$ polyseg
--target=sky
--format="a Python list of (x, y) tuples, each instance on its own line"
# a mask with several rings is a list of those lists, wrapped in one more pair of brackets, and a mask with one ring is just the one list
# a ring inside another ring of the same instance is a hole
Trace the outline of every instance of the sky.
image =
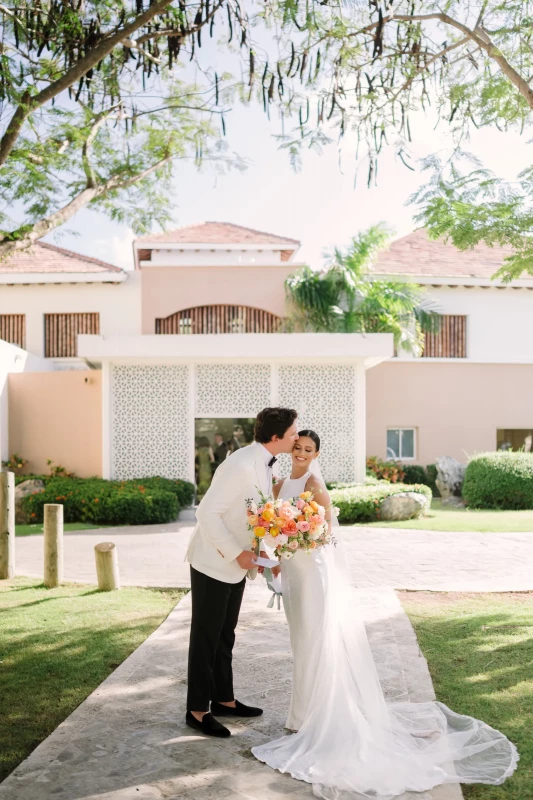
[[(407, 204), (409, 197), (427, 178), (419, 171), (411, 172), (395, 157), (393, 148), (384, 151), (380, 160), (377, 186), (368, 189), (366, 183), (366, 165), (362, 164), (354, 187), (356, 167), (354, 153), (348, 144), (340, 157), (336, 141), (320, 154), (310, 152), (305, 155), (302, 172), (294, 173), (286, 152), (280, 149), (274, 134), (279, 132), (277, 120), (269, 122), (261, 109), (239, 107), (227, 116), (227, 138), (230, 148), (251, 163), (244, 173), (233, 171), (224, 176), (214, 175), (210, 167), (199, 173), (194, 166), (187, 164), (178, 166), (174, 182), (172, 202), (175, 227), (209, 221), (224, 221), (301, 240), (302, 245), (296, 260), (320, 267), (324, 251), (334, 246), (344, 246), (361, 230), (380, 221), (385, 221), (397, 236), (405, 235), (417, 227), (413, 219), (417, 209)], [(45, 239), (60, 246), (107, 261), (127, 269), (133, 268), (132, 250), (133, 232), (96, 212), (81, 210), (74, 219)], [(473, 132), (468, 148), (499, 175), (510, 179), (531, 162), (529, 138), (513, 133), (501, 133), (494, 128)], [(412, 127), (415, 138), (411, 151), (415, 159), (448, 148), (451, 144), (444, 127), (434, 130), (433, 121), (420, 114)]]

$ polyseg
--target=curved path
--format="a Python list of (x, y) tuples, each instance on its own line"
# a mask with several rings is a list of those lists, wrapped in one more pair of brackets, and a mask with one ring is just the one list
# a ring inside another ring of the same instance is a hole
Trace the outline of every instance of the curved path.
[[(447, 533), (356, 527), (343, 527), (346, 554), (355, 585), (359, 587), (388, 586), (398, 589), (425, 589), (447, 591), (533, 591), (533, 533)], [(93, 583), (95, 579), (93, 547), (97, 542), (112, 541), (117, 544), (122, 585), (155, 586), (189, 586), (189, 570), (184, 558), (192, 527), (191, 522), (178, 522), (163, 525), (112, 528), (66, 533), (64, 542), (65, 580)], [(43, 535), (16, 538), (16, 574), (41, 577), (43, 573)]]

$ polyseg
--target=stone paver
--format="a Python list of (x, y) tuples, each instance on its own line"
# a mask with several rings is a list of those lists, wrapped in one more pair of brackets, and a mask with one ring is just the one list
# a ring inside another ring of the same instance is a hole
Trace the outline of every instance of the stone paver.
[[(368, 528), (343, 528), (344, 541), (354, 583), (359, 587), (382, 586), (387, 585), (398, 589), (458, 591), (533, 591), (533, 533), (450, 533)], [(65, 534), (65, 579), (91, 583), (95, 583), (94, 544), (103, 541), (113, 541), (117, 544), (121, 579), (124, 585), (157, 586), (189, 586), (189, 570), (184, 558), (192, 527), (191, 522), (179, 522), (164, 525), (112, 528)], [(16, 574), (42, 577), (43, 551), (42, 535), (16, 538)]]
[[(183, 722), (186, 687), (186, 668), (190, 604), (189, 595), (177, 606), (164, 623), (0, 785), (0, 800), (194, 800), (300, 800), (313, 798), (311, 787), (272, 770), (253, 759), (249, 747), (281, 735), (287, 709), (291, 669), (287, 628), (283, 612), (266, 609), (268, 593), (262, 580), (247, 586), (238, 633), (235, 663), (236, 692), (240, 699), (266, 708), (263, 717), (230, 725), (233, 735), (229, 740), (211, 740), (194, 734)], [(358, 589), (372, 648), (387, 697), (424, 701), (435, 697), (426, 663), (419, 650), (414, 632), (393, 591), (387, 588)], [(460, 800), (462, 793), (455, 785), (423, 793), (404, 795), (400, 800)]]

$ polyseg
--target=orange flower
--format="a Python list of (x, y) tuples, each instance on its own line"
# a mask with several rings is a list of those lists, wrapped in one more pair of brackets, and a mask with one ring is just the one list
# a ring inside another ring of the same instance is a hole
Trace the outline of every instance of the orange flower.
[(260, 526), (258, 526), (254, 528), (254, 533), (255, 537), (259, 539), (263, 538), (266, 532), (266, 529)]
[(96, 503), (100, 502), (99, 501), (98, 497), (97, 499), (96, 497), (93, 502)]
[(297, 521), (305, 521), (305, 515), (300, 515), (297, 517)]
[(309, 503), (309, 504), (314, 512), (317, 512), (319, 507), (317, 502), (313, 500), (312, 499)]
[(250, 526), (254, 526), (257, 524), (258, 520), (258, 516), (253, 514), (250, 514), (248, 517), (248, 522)]
[(273, 510), (265, 507), (265, 508), (262, 513), (262, 518), (267, 522), (269, 522), (273, 520), (275, 515)]
[(312, 498), (312, 492), (308, 491), (307, 491), (300, 494), (300, 498), (304, 500), (309, 500), (309, 498)]
[(274, 518), (273, 522), (277, 527), (281, 528), (285, 525), (287, 520), (281, 517), (278, 516)]
[(297, 530), (296, 522), (293, 520), (289, 520), (291, 521), (287, 521), (286, 525), (285, 525), (283, 530), (288, 533), (293, 532)]

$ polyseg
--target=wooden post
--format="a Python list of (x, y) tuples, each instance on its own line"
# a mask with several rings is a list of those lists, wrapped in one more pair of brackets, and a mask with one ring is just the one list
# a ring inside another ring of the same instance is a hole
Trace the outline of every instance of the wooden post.
[(15, 576), (15, 495), (14, 472), (0, 472), (0, 579), (8, 579)]
[(115, 544), (111, 542), (98, 543), (95, 547), (95, 554), (98, 588), (103, 591), (120, 590), (120, 583), (117, 552)]
[(63, 504), (44, 504), (44, 585), (49, 588), (53, 588), (59, 586), (63, 580)]

